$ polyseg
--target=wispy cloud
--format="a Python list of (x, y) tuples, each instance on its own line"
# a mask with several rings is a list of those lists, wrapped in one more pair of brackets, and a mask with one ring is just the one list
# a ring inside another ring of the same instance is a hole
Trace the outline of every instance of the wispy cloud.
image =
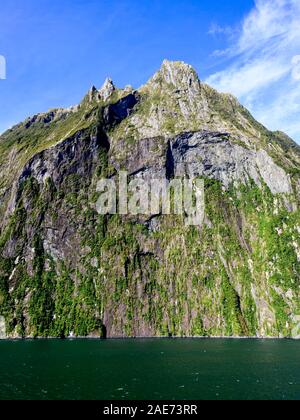
[[(206, 81), (221, 91), (235, 94), (253, 113), (261, 122), (271, 129), (280, 129), (285, 131), (300, 142), (300, 0), (256, 0), (254, 7), (241, 23), (240, 29), (233, 37), (230, 33), (229, 46), (223, 53), (228, 59), (229, 64), (224, 69), (210, 76)], [(223, 54), (219, 50), (216, 55)]]
[(228, 26), (222, 26), (216, 23), (212, 23), (208, 32), (209, 35), (218, 35), (220, 34), (231, 35), (234, 33), (234, 29), (232, 27)]
[(6, 61), (4, 56), (0, 55), (0, 79), (6, 79)]

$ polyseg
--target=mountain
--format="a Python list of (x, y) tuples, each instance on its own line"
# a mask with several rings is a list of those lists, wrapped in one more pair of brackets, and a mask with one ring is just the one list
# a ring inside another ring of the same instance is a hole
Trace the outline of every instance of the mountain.
[[(256, 121), (252, 116), (232, 95), (219, 93), (201, 81), (192, 67), (184, 63), (164, 60), (160, 70), (138, 91), (129, 86), (120, 90), (108, 78), (100, 90), (92, 87), (79, 105), (68, 109), (57, 109), (31, 117), (0, 136), (0, 337), (135, 336), (239, 336), (300, 337), (300, 147), (283, 133), (270, 131)], [(162, 215), (144, 216), (99, 215), (96, 210), (97, 182), (102, 178), (116, 179), (119, 170), (127, 170), (131, 179), (174, 178), (185, 175), (203, 178), (205, 187), (205, 218), (203, 226), (187, 226), (181, 216)]]

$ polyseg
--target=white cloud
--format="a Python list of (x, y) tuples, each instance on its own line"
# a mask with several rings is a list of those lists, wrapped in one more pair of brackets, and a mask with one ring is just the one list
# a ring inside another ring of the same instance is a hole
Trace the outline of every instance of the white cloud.
[(292, 75), (293, 79), (297, 81), (300, 80), (300, 55), (297, 55), (292, 58)]
[(213, 35), (225, 34), (226, 35), (232, 35), (234, 32), (233, 28), (232, 28), (229, 26), (222, 26), (218, 24), (214, 23), (212, 23), (208, 32), (208, 34)]
[(289, 66), (279, 63), (274, 60), (267, 59), (265, 60), (259, 59), (237, 66), (233, 66), (223, 71), (211, 76), (208, 81), (211, 84), (218, 87), (218, 89), (224, 92), (233, 93), (239, 97), (243, 97), (247, 95), (252, 94), (261, 89), (266, 87), (279, 80), (289, 72)]
[(0, 79), (6, 79), (6, 60), (4, 56), (0, 55)]
[[(256, 0), (255, 6), (241, 24), (240, 32), (230, 41), (229, 48), (222, 52), (230, 59), (230, 63), (225, 69), (210, 76), (206, 81), (220, 91), (234, 93), (253, 113), (258, 119), (268, 127), (275, 130), (279, 129), (285, 131), (300, 142), (300, 14), (300, 0)], [(216, 55), (222, 54), (219, 50)]]

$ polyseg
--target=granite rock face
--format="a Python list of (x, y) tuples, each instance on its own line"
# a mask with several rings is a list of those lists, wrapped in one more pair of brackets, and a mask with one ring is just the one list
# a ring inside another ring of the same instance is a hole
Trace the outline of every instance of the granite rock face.
[(184, 134), (177, 137), (171, 142), (175, 171), (174, 169), (175, 176), (187, 176), (194, 177), (198, 176), (216, 179), (220, 181), (226, 188), (234, 184), (238, 187), (240, 183), (246, 184), (252, 179), (256, 185), (261, 186), (263, 181), (269, 187), (270, 191), (274, 194), (284, 193), (288, 194), (292, 192), (291, 180), (284, 170), (274, 163), (273, 159), (263, 150), (255, 151), (246, 149), (239, 145), (232, 142), (229, 135), (222, 133), (206, 133)]
[(246, 185), (253, 180), (258, 187), (265, 183), (273, 194), (292, 194), (293, 190), (290, 177), (264, 150), (250, 150), (236, 143), (234, 138), (227, 133), (202, 131), (193, 133), (183, 133), (172, 138), (163, 139), (159, 137), (142, 139), (126, 151), (126, 141), (119, 141), (113, 148), (112, 159), (116, 168), (122, 169), (118, 162), (118, 158), (122, 157), (122, 163), (126, 162), (125, 168), (132, 174), (147, 173), (152, 178), (160, 178), (166, 175), (167, 170), (171, 170), (174, 177), (204, 177), (219, 180), (226, 189), (233, 185), (238, 187), (241, 183)]
[[(129, 86), (119, 90), (109, 78), (100, 90), (93, 87), (79, 105), (68, 110), (53, 110), (27, 120), (0, 136), (0, 207), (1, 221), (0, 244), (0, 337), (73, 336), (246, 336), (299, 337), (300, 221), (299, 214), (300, 192), (300, 148), (282, 132), (272, 133), (260, 124), (230, 95), (220, 94), (201, 82), (193, 68), (185, 63), (165, 60), (159, 71), (138, 91)], [(117, 179), (119, 170), (128, 172), (130, 178), (169, 179), (185, 176), (204, 179), (206, 207), (204, 226), (187, 228), (181, 216), (146, 215), (130, 216), (111, 215), (101, 216), (96, 212), (97, 182), (103, 178)]]

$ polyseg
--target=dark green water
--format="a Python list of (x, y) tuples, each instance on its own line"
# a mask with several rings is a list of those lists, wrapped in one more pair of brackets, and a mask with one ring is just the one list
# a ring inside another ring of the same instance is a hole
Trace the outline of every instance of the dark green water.
[(101, 341), (85, 340), (63, 341), (0, 341), (0, 399), (163, 399), (300, 399), (300, 342), (293, 341), (259, 340), (167, 340), (115, 340)]

